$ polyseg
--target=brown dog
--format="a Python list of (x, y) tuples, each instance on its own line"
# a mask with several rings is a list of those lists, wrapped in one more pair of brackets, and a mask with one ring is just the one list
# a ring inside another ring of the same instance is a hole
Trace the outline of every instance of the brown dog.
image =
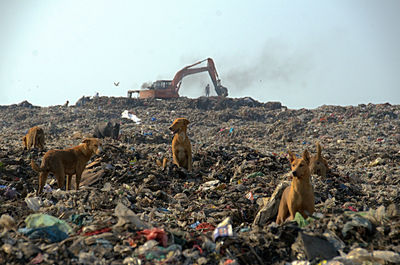
[(328, 164), (326, 160), (322, 157), (321, 153), (322, 149), (319, 142), (316, 143), (317, 154), (311, 158), (310, 163), (310, 168), (311, 174), (316, 174), (320, 176), (325, 177), (327, 173), (328, 169)]
[(293, 178), (290, 186), (285, 189), (282, 195), (279, 207), (278, 215), (276, 221), (277, 225), (283, 223), (289, 216), (291, 221), (294, 219), (296, 212), (299, 212), (305, 218), (306, 218), (314, 213), (314, 191), (311, 183), (310, 176), (311, 176), (309, 166), (310, 162), (310, 158), (309, 154), (307, 150), (304, 150), (302, 158), (297, 158), (293, 153), (289, 151), (289, 158), (291, 165), (292, 174)]
[(76, 174), (76, 189), (78, 191), (82, 173), (85, 168), (86, 164), (94, 153), (99, 154), (102, 150), (100, 139), (94, 138), (85, 138), (82, 143), (77, 146), (68, 149), (60, 150), (50, 150), (44, 155), (40, 169), (32, 159), (31, 162), (31, 168), (37, 172), (40, 172), (39, 179), (39, 187), (37, 191), (37, 195), (41, 193), (46, 182), (48, 174), (51, 172), (56, 176), (59, 189), (63, 188), (65, 183), (65, 177), (67, 174), (67, 184), (66, 190), (70, 190), (72, 175)]
[(37, 148), (43, 150), (44, 148), (45, 140), (44, 133), (43, 129), (37, 126), (30, 128), (28, 132), (23, 138), (22, 140), (23, 140), (24, 149), (27, 149), (29, 152), (31, 148), (32, 147)]
[(180, 167), (182, 167), (188, 170), (192, 170), (192, 153), (190, 141), (187, 135), (187, 126), (190, 122), (184, 118), (177, 118), (169, 128), (174, 134), (172, 145), (173, 163)]

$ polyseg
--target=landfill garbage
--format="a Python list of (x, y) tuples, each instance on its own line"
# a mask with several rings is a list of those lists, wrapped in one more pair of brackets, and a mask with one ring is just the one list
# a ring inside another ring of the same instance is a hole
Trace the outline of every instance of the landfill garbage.
[(29, 228), (37, 228), (42, 227), (55, 226), (59, 228), (63, 232), (68, 234), (72, 232), (72, 228), (64, 221), (50, 215), (37, 213), (39, 214), (32, 214), (28, 216), (25, 220), (26, 227)]
[(231, 222), (231, 217), (228, 217), (222, 221), (215, 229), (213, 233), (213, 240), (215, 241), (218, 239), (216, 238), (225, 237), (229, 237), (233, 236), (233, 232)]
[(2, 214), (0, 218), (0, 228), (3, 228), (3, 231), (9, 231), (7, 230), (15, 229), (16, 226), (15, 221), (10, 215), (6, 214)]
[(166, 247), (168, 238), (167, 235), (163, 229), (155, 228), (151, 228), (153, 229), (145, 229), (137, 233), (143, 236), (144, 234), (147, 240), (151, 240), (155, 239), (161, 243), (162, 245), (162, 246)]
[(68, 238), (68, 234), (61, 230), (59, 226), (55, 225), (51, 225), (51, 226), (40, 227), (34, 228), (20, 228), (18, 231), (31, 239), (45, 239), (49, 241), (51, 243), (59, 242), (67, 238)]
[(332, 244), (324, 238), (300, 232), (295, 242), (292, 246), (292, 251), (295, 252), (295, 256), (300, 260), (314, 260), (317, 258), (324, 259), (328, 260), (338, 256), (338, 252)]
[(124, 118), (134, 121), (136, 124), (140, 124), (141, 123), (141, 119), (136, 116), (136, 115), (132, 113), (127, 110), (126, 110), (122, 112), (121, 117)]
[[(60, 106), (42, 107), (34, 106), (28, 102), (0, 107), (0, 264), (358, 264), (398, 264), (400, 249), (400, 217), (398, 178), (400, 174), (399, 129), (400, 106), (387, 104), (361, 104), (357, 106), (323, 106), (313, 109), (289, 109), (278, 102), (262, 103), (249, 98), (225, 98), (213, 97), (193, 99), (145, 100), (98, 96), (94, 99), (85, 97), (79, 106)], [(91, 136), (96, 125), (102, 122), (120, 120), (120, 138), (102, 138), (104, 153), (92, 157), (83, 173), (79, 190), (75, 190), (73, 177), (71, 191), (59, 189), (55, 177), (49, 176), (42, 194), (38, 197), (32, 197), (38, 186), (38, 173), (31, 169), (29, 160), (43, 157), (45, 150), (23, 150), (21, 140), (26, 131), (33, 126), (41, 126), (46, 134), (46, 150), (62, 149), (79, 144), (83, 137)], [(330, 167), (326, 177), (312, 176), (315, 198), (315, 212), (307, 226), (292, 220), (278, 226), (275, 222), (281, 194), (291, 181), (290, 166), (286, 156), (288, 149), (300, 154), (306, 147), (313, 156), (317, 139), (324, 147), (323, 154)], [(189, 136), (192, 142), (193, 170), (189, 172), (180, 169), (170, 163), (164, 168), (158, 166), (156, 161), (165, 158), (172, 162), (170, 121), (184, 116), (191, 121)], [(28, 227), (26, 220), (32, 214), (51, 216), (54, 222), (42, 222), (42, 226)], [(141, 118), (139, 123), (120, 116), (125, 109)], [(60, 224), (68, 224), (69, 229)]]
[(34, 211), (38, 211), (40, 209), (41, 205), (41, 201), (39, 197), (28, 197), (24, 199), (26, 200), (25, 201), (29, 209), (30, 209)]
[(129, 224), (133, 225), (137, 229), (149, 228), (149, 225), (145, 223), (131, 210), (121, 203), (118, 203), (118, 204), (115, 209), (115, 214), (118, 218), (118, 223), (114, 226), (118, 227), (119, 226), (123, 226), (126, 224), (130, 225)]

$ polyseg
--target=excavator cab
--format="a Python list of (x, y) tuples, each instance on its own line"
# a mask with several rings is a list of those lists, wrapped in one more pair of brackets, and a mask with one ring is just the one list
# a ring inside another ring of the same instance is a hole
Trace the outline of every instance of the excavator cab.
[(166, 89), (171, 87), (171, 85), (172, 81), (170, 80), (158, 80), (154, 82), (153, 82), (150, 87), (147, 88), (151, 89)]

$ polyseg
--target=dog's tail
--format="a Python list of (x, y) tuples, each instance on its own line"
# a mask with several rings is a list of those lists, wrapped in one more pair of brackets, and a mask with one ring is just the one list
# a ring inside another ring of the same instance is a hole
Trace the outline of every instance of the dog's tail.
[(322, 149), (320, 145), (319, 141), (316, 142), (317, 154), (317, 158), (321, 158), (321, 155)]
[(33, 170), (37, 172), (40, 172), (45, 171), (37, 165), (34, 161), (35, 160), (31, 159), (31, 166)]

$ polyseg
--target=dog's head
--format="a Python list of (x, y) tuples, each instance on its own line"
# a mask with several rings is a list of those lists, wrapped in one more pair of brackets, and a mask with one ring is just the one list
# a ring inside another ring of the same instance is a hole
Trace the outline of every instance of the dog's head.
[(310, 170), (311, 174), (315, 174), (319, 176), (325, 177), (327, 173), (327, 164), (325, 160), (323, 159), (319, 159), (315, 156), (311, 158), (310, 166)]
[(182, 132), (187, 130), (187, 126), (189, 123), (189, 121), (187, 119), (183, 118), (177, 118), (172, 124), (169, 128), (174, 134)]
[(321, 153), (322, 149), (319, 143), (319, 142), (316, 143), (317, 149), (317, 154), (311, 158), (310, 163), (310, 170), (311, 174), (316, 174), (320, 176), (325, 177), (328, 170), (328, 166), (326, 160), (322, 157)]
[(120, 124), (121, 123), (115, 122), (112, 130), (111, 137), (114, 139), (118, 139), (120, 130)]
[(86, 148), (92, 153), (100, 154), (102, 151), (102, 144), (100, 140), (96, 138), (85, 138), (82, 142), (82, 144), (86, 145)]
[(307, 150), (305, 150), (301, 158), (297, 158), (295, 154), (294, 154), (290, 151), (288, 152), (289, 156), (289, 160), (291, 165), (292, 175), (296, 178), (301, 179), (305, 177), (310, 177), (310, 171), (309, 166), (310, 162), (310, 158), (309, 154)]

